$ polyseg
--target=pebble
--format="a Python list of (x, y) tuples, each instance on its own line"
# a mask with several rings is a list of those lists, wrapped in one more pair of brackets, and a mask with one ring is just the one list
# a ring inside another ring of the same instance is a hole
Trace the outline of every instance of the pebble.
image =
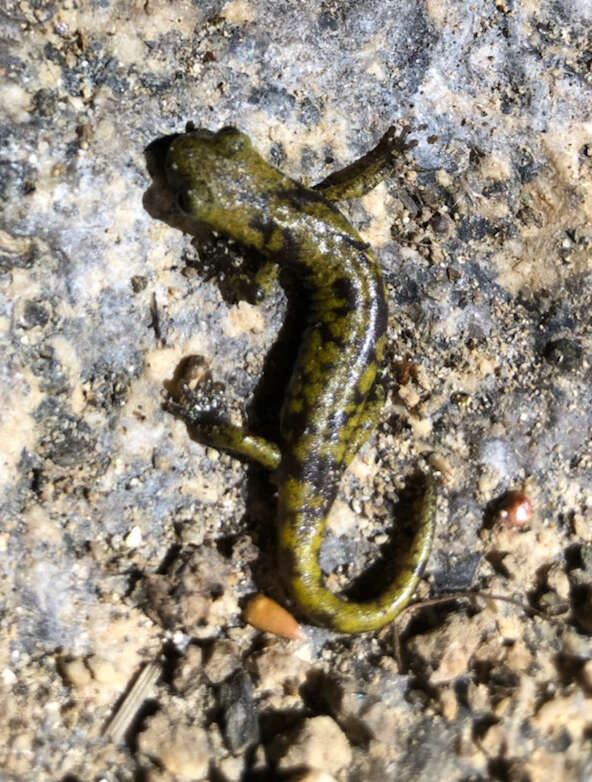
[(61, 663), (61, 670), (64, 676), (71, 685), (76, 688), (82, 688), (88, 685), (92, 680), (92, 676), (90, 671), (81, 658), (75, 658)]
[(230, 641), (224, 639), (215, 642), (212, 646), (210, 654), (208, 659), (204, 666), (204, 673), (212, 684), (219, 684), (236, 670), (240, 663), (238, 652), (234, 644)]
[(10, 668), (4, 668), (1, 675), (3, 684), (7, 687), (11, 686), (17, 682), (17, 677), (14, 673)]
[(142, 532), (139, 526), (137, 525), (133, 527), (125, 538), (124, 542), (128, 548), (133, 549), (138, 548), (142, 543)]
[(332, 774), (337, 773), (350, 764), (352, 757), (352, 752), (345, 734), (333, 719), (328, 716), (317, 716), (304, 721), (292, 735), (287, 749), (282, 755), (278, 764), (279, 771), (288, 772), (304, 768)]
[(565, 338), (559, 338), (548, 342), (545, 346), (544, 351), (544, 356), (549, 363), (555, 365), (561, 372), (569, 372), (579, 368), (583, 361), (583, 350), (581, 344), (576, 340)]
[(240, 750), (255, 744), (259, 741), (259, 727), (257, 710), (253, 695), (253, 688), (250, 680), (243, 671), (239, 670), (220, 686), (220, 701), (223, 711), (223, 730), (225, 741), (231, 752), (236, 753)]
[(268, 647), (252, 658), (257, 682), (257, 691), (261, 693), (282, 691), (286, 689), (296, 688), (306, 680), (306, 675), (310, 668), (309, 664), (290, 654), (273, 647)]
[(176, 720), (170, 720), (166, 712), (160, 712), (149, 719), (147, 728), (138, 735), (138, 746), (140, 751), (156, 759), (159, 764), (175, 778), (176, 782), (199, 782), (208, 778), (208, 773), (210, 750), (206, 730), (196, 725), (184, 725)]

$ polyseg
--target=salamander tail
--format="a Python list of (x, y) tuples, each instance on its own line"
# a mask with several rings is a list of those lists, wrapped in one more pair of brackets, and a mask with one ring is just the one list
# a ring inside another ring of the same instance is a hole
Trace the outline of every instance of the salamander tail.
[(345, 633), (358, 633), (377, 629), (392, 621), (405, 607), (411, 598), (421, 577), (429, 556), (434, 535), (436, 498), (433, 477), (427, 473), (424, 477), (425, 490), (416, 502), (414, 516), (414, 533), (408, 548), (396, 556), (397, 574), (386, 590), (377, 597), (366, 601), (355, 602), (347, 600), (330, 591), (324, 584), (318, 562), (318, 550), (320, 546), (320, 534), (305, 541), (300, 540), (297, 546), (287, 550), (280, 545), (281, 566), (292, 597), (298, 607), (312, 622)]

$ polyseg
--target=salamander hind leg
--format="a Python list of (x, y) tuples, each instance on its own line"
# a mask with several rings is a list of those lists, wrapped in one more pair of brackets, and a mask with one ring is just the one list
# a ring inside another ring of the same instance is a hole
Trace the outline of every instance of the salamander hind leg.
[(232, 292), (237, 300), (244, 299), (253, 304), (260, 304), (271, 294), (278, 281), (279, 273), (279, 267), (276, 263), (266, 262), (260, 266), (254, 274), (250, 273), (241, 269), (234, 269), (225, 273), (225, 277), (222, 282), (225, 288)]
[(228, 421), (223, 393), (224, 389), (223, 385), (213, 381), (202, 356), (191, 355), (184, 358), (178, 366), (173, 379), (167, 386), (168, 396), (164, 404), (165, 409), (182, 419), (187, 425), (192, 436), (198, 441), (219, 449), (244, 456), (257, 462), (268, 469), (273, 470), (279, 466), (281, 459), (280, 449), (277, 445), (261, 437), (252, 434)]

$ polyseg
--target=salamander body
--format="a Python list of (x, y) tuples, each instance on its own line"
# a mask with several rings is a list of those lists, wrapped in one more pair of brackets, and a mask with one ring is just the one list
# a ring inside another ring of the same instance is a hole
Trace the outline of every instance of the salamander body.
[(280, 573), (296, 607), (312, 621), (346, 633), (376, 629), (393, 619), (409, 601), (425, 566), (433, 537), (434, 491), (431, 478), (426, 478), (426, 490), (418, 508), (415, 534), (407, 550), (396, 559), (400, 567), (392, 584), (376, 599), (352, 603), (326, 588), (317, 559), (327, 516), (336, 496), (341, 476), (376, 424), (385, 395), (377, 374), (384, 355), (387, 309), (384, 281), (372, 251), (332, 202), (364, 193), (383, 177), (394, 148), (404, 137), (386, 136), (365, 162), (357, 163), (310, 189), (282, 174), (259, 156), (246, 136), (233, 128), (224, 128), (216, 133), (199, 129), (176, 137), (168, 149), (166, 168), (168, 181), (183, 212), (206, 226), (258, 251), (268, 262), (288, 267), (301, 283), (309, 308), (300, 348), (282, 408), (279, 446), (247, 433), (212, 415), (203, 400), (197, 405), (185, 396), (185, 419), (213, 445), (247, 455), (276, 470), (278, 489), (278, 537)]

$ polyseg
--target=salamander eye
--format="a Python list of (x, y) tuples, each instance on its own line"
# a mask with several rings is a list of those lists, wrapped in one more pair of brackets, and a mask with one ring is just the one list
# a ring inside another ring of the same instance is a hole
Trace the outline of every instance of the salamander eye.
[(217, 140), (223, 147), (227, 154), (236, 154), (250, 144), (248, 137), (232, 126), (228, 126), (219, 130), (217, 134)]
[(177, 209), (185, 215), (189, 215), (191, 212), (191, 205), (188, 198), (187, 193), (179, 192), (175, 197)]

